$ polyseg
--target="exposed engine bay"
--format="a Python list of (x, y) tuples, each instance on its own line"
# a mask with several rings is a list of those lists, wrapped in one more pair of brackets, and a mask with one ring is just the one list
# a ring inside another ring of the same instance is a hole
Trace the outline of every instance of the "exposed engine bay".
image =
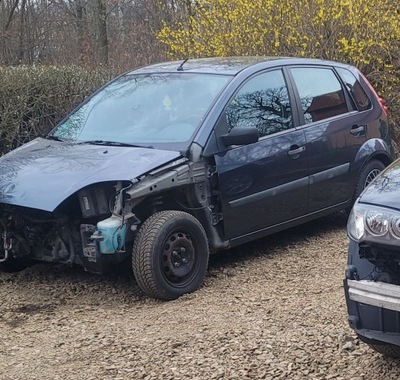
[(128, 224), (132, 225), (136, 219), (132, 213), (127, 214), (123, 209), (123, 190), (132, 184), (118, 183), (103, 183), (90, 186), (79, 191), (60, 205), (54, 212), (50, 212), (12, 205), (2, 205), (0, 224), (1, 232), (0, 263), (9, 260), (22, 260), (26, 259), (69, 264), (78, 264), (93, 272), (103, 272), (104, 262), (108, 254), (113, 254), (113, 261), (123, 260), (127, 255), (125, 245), (128, 229), (132, 234), (132, 228)]
[[(95, 183), (81, 189), (67, 198), (52, 212), (11, 204), (0, 204), (0, 264), (17, 266), (27, 261), (40, 261), (72, 265), (77, 264), (82, 266), (88, 271), (96, 273), (104, 273), (123, 261), (131, 258), (132, 246), (139, 225), (151, 215), (161, 210), (170, 209), (192, 210), (199, 218), (203, 217), (206, 225), (216, 225), (220, 221), (218, 207), (211, 207), (212, 197), (207, 179), (213, 176), (207, 175), (203, 165), (196, 166), (187, 164), (184, 159), (131, 181), (119, 181)], [(210, 246), (221, 246), (218, 234), (210, 228)], [(207, 170), (212, 173), (212, 168)]]
[(392, 245), (362, 243), (359, 246), (359, 251), (360, 257), (367, 260), (374, 265), (373, 271), (367, 275), (369, 276), (359, 279), (366, 279), (378, 282), (391, 283), (389, 284), (400, 285), (400, 247)]

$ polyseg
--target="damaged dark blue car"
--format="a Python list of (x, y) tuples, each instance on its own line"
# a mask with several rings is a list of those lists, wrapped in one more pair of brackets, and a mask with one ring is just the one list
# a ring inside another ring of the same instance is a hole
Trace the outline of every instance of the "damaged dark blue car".
[(348, 311), (348, 320), (350, 325), (355, 331), (360, 339), (378, 352), (385, 355), (400, 358), (400, 162), (398, 159), (376, 178), (362, 194), (355, 204), (350, 215), (348, 223), (348, 234), (350, 239), (348, 251), (348, 263), (346, 267), (344, 285)]
[(92, 272), (101, 273), (119, 264), (131, 262), (135, 278), (145, 294), (162, 299), (173, 299), (201, 287), (207, 268), (209, 253), (244, 243), (339, 210), (348, 210), (364, 188), (393, 158), (385, 107), (363, 75), (353, 67), (339, 63), (306, 59), (251, 58), (202, 59), (153, 65), (124, 74), (100, 89), (69, 115), (46, 138), (38, 138), (0, 158), (0, 261), (3, 268), (15, 269), (33, 261), (77, 264)]

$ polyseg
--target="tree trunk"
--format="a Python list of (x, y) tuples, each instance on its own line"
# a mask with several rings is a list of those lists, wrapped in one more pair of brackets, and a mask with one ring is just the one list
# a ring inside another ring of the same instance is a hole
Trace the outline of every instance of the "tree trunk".
[(100, 63), (108, 67), (109, 53), (108, 45), (107, 26), (107, 13), (105, 0), (97, 0), (97, 17), (98, 37), (99, 55)]
[[(0, 62), (6, 65), (10, 64), (10, 56), (12, 57), (12, 53), (10, 54), (10, 45), (11, 41), (10, 36), (11, 34), (9, 30), (14, 17), (15, 12), (19, 3), (19, 0), (15, 0), (12, 4), (9, 4), (9, 11), (6, 3), (2, 1), (2, 12), (5, 18), (4, 21), (4, 26), (1, 31), (0, 38), (0, 44), (2, 52), (2, 56)], [(7, 10), (8, 14), (6, 15)]]
[(26, 63), (24, 59), (26, 53), (25, 46), (26, 22), (25, 12), (26, 10), (26, 0), (22, 0), (21, 4), (20, 17), (20, 25), (19, 38), (18, 47), (17, 60), (17, 64), (22, 64)]
[(76, 18), (77, 38), (79, 53), (79, 61), (81, 64), (88, 63), (84, 61), (86, 61), (86, 57), (85, 36), (85, 29), (86, 10), (84, 6), (81, 1), (82, 0), (76, 0), (76, 8), (75, 12)]

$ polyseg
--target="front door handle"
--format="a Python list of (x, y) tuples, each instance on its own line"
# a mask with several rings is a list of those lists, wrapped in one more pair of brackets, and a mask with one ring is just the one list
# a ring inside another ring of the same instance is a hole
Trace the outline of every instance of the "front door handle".
[[(296, 144), (296, 146), (292, 146), (290, 150), (288, 151), (288, 155), (292, 156), (298, 156), (307, 149), (305, 148), (307, 147), (303, 146), (298, 147)], [(296, 158), (298, 157), (293, 157)]]

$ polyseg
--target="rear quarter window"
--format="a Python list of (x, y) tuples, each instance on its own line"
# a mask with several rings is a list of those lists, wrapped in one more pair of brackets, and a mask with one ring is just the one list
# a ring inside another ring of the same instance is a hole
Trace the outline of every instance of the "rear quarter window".
[(360, 83), (356, 78), (353, 73), (345, 69), (341, 68), (336, 69), (346, 86), (351, 95), (353, 100), (357, 107), (358, 111), (364, 111), (369, 109), (373, 106), (370, 99)]

